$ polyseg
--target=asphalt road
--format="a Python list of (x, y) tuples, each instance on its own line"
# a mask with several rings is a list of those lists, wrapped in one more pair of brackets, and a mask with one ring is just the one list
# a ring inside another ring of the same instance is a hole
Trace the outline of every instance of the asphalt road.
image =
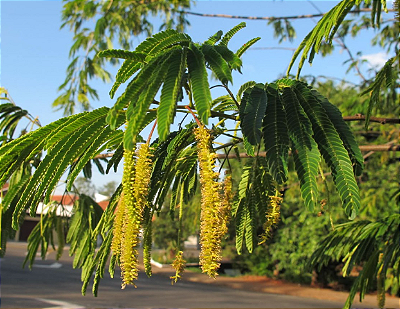
[(195, 308), (281, 308), (340, 308), (341, 304), (312, 299), (302, 298), (291, 296), (244, 291), (200, 283), (180, 281), (172, 287), (169, 278), (159, 275), (154, 275), (149, 279), (143, 272), (137, 281), (138, 288), (128, 287), (124, 290), (120, 290), (120, 278), (110, 279), (107, 273), (100, 285), (98, 298), (92, 296), (90, 286), (86, 296), (81, 295), (80, 269), (72, 269), (71, 260), (66, 251), (60, 261), (54, 261), (54, 254), (50, 254), (46, 260), (38, 259), (31, 271), (26, 267), (22, 270), (22, 265), (26, 250), (26, 244), (18, 243), (8, 243), (6, 256), (1, 261), (1, 308), (8, 308), (139, 308)]

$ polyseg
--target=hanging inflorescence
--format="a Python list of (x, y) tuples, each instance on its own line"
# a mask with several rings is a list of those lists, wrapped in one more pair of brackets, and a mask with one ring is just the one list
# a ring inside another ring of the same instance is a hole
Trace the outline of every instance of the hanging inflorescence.
[(264, 233), (260, 236), (260, 240), (259, 244), (261, 244), (267, 241), (271, 236), (271, 232), (273, 228), (273, 227), (277, 226), (278, 223), (280, 219), (280, 206), (283, 200), (280, 193), (277, 191), (275, 196), (269, 196), (269, 202), (267, 210), (266, 219), (265, 223), (263, 225)]
[(143, 212), (147, 204), (148, 189), (151, 175), (152, 165), (151, 154), (149, 144), (147, 143), (141, 145), (137, 151), (135, 160), (135, 151), (125, 150), (124, 155), (123, 190), (116, 213), (114, 224), (114, 232), (112, 246), (113, 254), (118, 256), (120, 264), (122, 281), (122, 289), (130, 284), (134, 285), (134, 281), (138, 278), (138, 258), (139, 236), (142, 223)]
[(203, 273), (207, 273), (210, 277), (215, 278), (222, 258), (221, 253), (221, 241), (222, 237), (226, 232), (227, 217), (229, 216), (229, 202), (227, 198), (230, 194), (229, 192), (231, 187), (227, 184), (231, 179), (226, 177), (225, 191), (227, 192), (225, 197), (219, 195), (223, 185), (218, 180), (220, 174), (214, 171), (216, 158), (216, 154), (212, 151), (211, 144), (211, 136), (209, 131), (203, 125), (193, 131), (196, 138), (199, 167), (200, 171), (201, 196), (200, 238), (201, 246), (201, 250), (199, 258)]
[(186, 261), (183, 258), (183, 251), (179, 251), (176, 255), (174, 260), (172, 264), (172, 266), (176, 272), (175, 275), (170, 277), (170, 278), (172, 281), (171, 283), (173, 284), (177, 282), (177, 280), (181, 278), (181, 276), (184, 271)]
[[(138, 277), (138, 251), (140, 242), (139, 237), (141, 228), (146, 225), (145, 234), (151, 233), (151, 226), (143, 221), (143, 214), (148, 203), (149, 186), (152, 170), (151, 150), (148, 143), (141, 145), (136, 152), (132, 150), (124, 150), (123, 190), (115, 214), (113, 236), (111, 247), (113, 253), (116, 257), (121, 269), (122, 288), (133, 284)], [(201, 193), (202, 197), (201, 203), (200, 228), (201, 250), (199, 258), (203, 272), (215, 278), (222, 258), (221, 253), (221, 240), (226, 233), (231, 210), (232, 190), (232, 183), (231, 176), (227, 175), (223, 182), (219, 182), (219, 173), (214, 171), (216, 159), (216, 155), (211, 146), (211, 133), (201, 124), (194, 132), (197, 144), (197, 149), (200, 174)], [(172, 266), (176, 271), (176, 275), (170, 278), (176, 282), (180, 278), (184, 268), (183, 252), (179, 251)], [(145, 236), (144, 249), (144, 262), (147, 275), (151, 275), (150, 255), (151, 243), (151, 237)]]

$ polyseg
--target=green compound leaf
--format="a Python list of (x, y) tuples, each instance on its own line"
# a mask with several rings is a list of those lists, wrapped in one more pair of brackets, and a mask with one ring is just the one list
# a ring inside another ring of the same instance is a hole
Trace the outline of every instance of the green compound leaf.
[(297, 98), (311, 122), (315, 140), (322, 155), (332, 171), (332, 176), (341, 199), (346, 214), (350, 219), (354, 219), (357, 214), (360, 207), (360, 199), (358, 187), (353, 172), (353, 168), (348, 154), (338, 133), (326, 114), (325, 110), (315, 96), (313, 96), (310, 89), (304, 84), (299, 82), (293, 87)]
[(286, 182), (287, 178), (288, 169), (287, 165), (289, 148), (289, 140), (288, 129), (286, 123), (286, 118), (284, 109), (277, 89), (272, 85), (268, 85), (266, 90), (268, 98), (268, 102), (265, 113), (265, 116), (263, 120), (263, 136), (265, 145), (266, 157), (266, 161), (270, 172), (274, 178), (278, 183), (282, 183)]
[(169, 133), (171, 125), (175, 116), (176, 104), (178, 100), (178, 96), (182, 88), (181, 84), (183, 75), (186, 68), (186, 61), (187, 49), (185, 48), (180, 52), (176, 52), (171, 56), (168, 71), (166, 75), (163, 87), (161, 93), (160, 102), (159, 106), (157, 110), (157, 127), (159, 136), (161, 140), (165, 140)]
[(199, 117), (203, 123), (203, 124), (207, 125), (210, 114), (211, 103), (212, 99), (209, 87), (208, 76), (205, 65), (205, 61), (204, 56), (200, 50), (195, 44), (191, 43), (189, 46), (187, 61), (189, 72), (189, 79), (191, 83), (191, 87), (193, 95), (194, 101)]
[(264, 116), (267, 104), (267, 96), (263, 84), (256, 84), (255, 86), (246, 90), (241, 101), (239, 112), (240, 118), (240, 123), (242, 130), (243, 134), (251, 145), (256, 145), (260, 143), (262, 134), (261, 129)]
[(317, 203), (318, 191), (316, 177), (318, 174), (318, 167), (320, 159), (320, 156), (317, 145), (312, 136), (313, 134), (310, 121), (306, 115), (297, 98), (293, 90), (289, 87), (284, 87), (282, 96), (285, 109), (288, 129), (290, 138), (293, 144), (292, 151), (295, 163), (295, 168), (300, 181), (301, 194), (307, 208), (311, 211), (313, 211)]

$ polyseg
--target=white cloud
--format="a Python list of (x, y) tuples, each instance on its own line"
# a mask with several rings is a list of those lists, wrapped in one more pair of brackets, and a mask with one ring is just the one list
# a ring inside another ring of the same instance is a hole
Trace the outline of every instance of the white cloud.
[(384, 52), (379, 52), (379, 53), (363, 55), (361, 58), (363, 60), (367, 60), (370, 67), (378, 70), (383, 67), (386, 62), (389, 58), (387, 54)]

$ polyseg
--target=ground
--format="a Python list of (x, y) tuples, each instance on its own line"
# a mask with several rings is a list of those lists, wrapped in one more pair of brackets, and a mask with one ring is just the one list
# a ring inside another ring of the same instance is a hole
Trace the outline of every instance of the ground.
[[(330, 289), (325, 289), (297, 284), (269, 278), (262, 276), (253, 276), (247, 275), (235, 277), (219, 276), (215, 279), (208, 278), (207, 275), (196, 272), (187, 271), (182, 275), (182, 280), (219, 285), (237, 289), (276, 294), (281, 294), (301, 297), (318, 299), (344, 303), (346, 301), (348, 294), (347, 292), (337, 291)], [(377, 306), (377, 300), (376, 295), (371, 294), (366, 296), (360, 304), (358, 293), (353, 302), (353, 306), (361, 305), (375, 307)], [(168, 265), (163, 265), (162, 269), (158, 267), (153, 267), (153, 273), (162, 274), (169, 276), (174, 275), (174, 270)], [(400, 299), (386, 294), (386, 307), (393, 308), (400, 308)]]

